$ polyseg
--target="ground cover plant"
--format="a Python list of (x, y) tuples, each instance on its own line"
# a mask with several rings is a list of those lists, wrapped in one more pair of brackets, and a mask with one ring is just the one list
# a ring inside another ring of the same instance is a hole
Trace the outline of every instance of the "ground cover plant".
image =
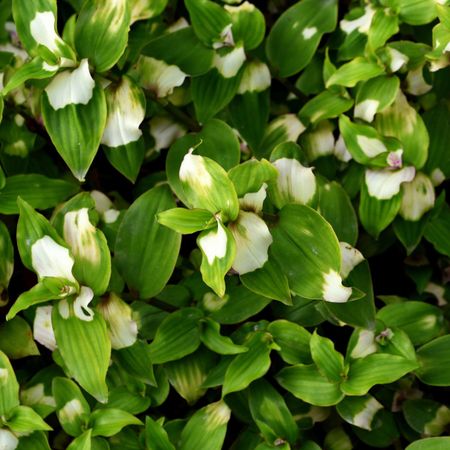
[(446, 0), (273, 0), (252, 2), (237, 0), (0, 0), (0, 450), (170, 450), (367, 449), (450, 450), (449, 426), (450, 344), (449, 326), (450, 210), (444, 194), (450, 172), (450, 3)]

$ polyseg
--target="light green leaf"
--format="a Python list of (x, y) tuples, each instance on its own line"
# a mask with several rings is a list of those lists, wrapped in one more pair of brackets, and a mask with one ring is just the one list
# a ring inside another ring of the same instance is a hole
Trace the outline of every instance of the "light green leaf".
[(88, 58), (93, 64), (97, 72), (103, 72), (109, 69), (118, 61), (125, 49), (128, 41), (128, 33), (130, 22), (130, 7), (127, 0), (116, 0), (112, 3), (107, 0), (95, 1), (85, 1), (79, 13), (75, 28), (75, 44), (77, 51), (81, 58)]
[(20, 405), (11, 410), (7, 423), (10, 430), (16, 433), (29, 433), (33, 431), (44, 430), (53, 430), (50, 426), (46, 424), (39, 414), (29, 407)]
[(28, 323), (22, 318), (18, 316), (7, 322), (0, 324), (0, 350), (4, 352), (10, 359), (19, 359), (27, 356), (38, 355), (40, 354), (38, 349), (33, 339), (32, 331)]
[(154, 339), (150, 346), (151, 354), (151, 358), (154, 364), (160, 364), (179, 359), (195, 351), (200, 346), (200, 333), (198, 321), (202, 316), (200, 310), (193, 308), (184, 308), (171, 314), (164, 319), (158, 328)]
[(5, 214), (19, 214), (19, 209), (16, 198), (20, 197), (27, 202), (34, 208), (39, 209), (47, 209), (55, 206), (59, 203), (78, 192), (79, 186), (74, 183), (59, 179), (49, 178), (43, 175), (35, 174), (24, 174), (7, 177), (5, 186), (0, 192), (0, 213)]
[(446, 335), (434, 339), (418, 349), (417, 356), (420, 366), (416, 372), (416, 374), (423, 383), (433, 386), (449, 386), (450, 384), (449, 356), (450, 352), (450, 335)]
[(273, 344), (272, 337), (266, 332), (258, 331), (251, 334), (244, 344), (249, 350), (235, 357), (227, 369), (222, 389), (222, 396), (245, 389), (251, 382), (264, 376), (270, 366), (270, 354)]
[(65, 432), (71, 436), (76, 437), (82, 434), (88, 421), (91, 409), (78, 386), (73, 381), (66, 378), (58, 377), (54, 377), (52, 384), (52, 394), (56, 404), (56, 411), (58, 420)]
[[(103, 89), (95, 84), (88, 71), (86, 59), (80, 66), (69, 74), (65, 71), (58, 74), (47, 87), (41, 98), (41, 107), (45, 126), (57, 150), (77, 179), (83, 181), (98, 149), (105, 125), (107, 112), (105, 96)], [(78, 93), (72, 96), (73, 89)], [(83, 88), (78, 84), (83, 83)]]
[(102, 436), (109, 437), (115, 435), (124, 427), (130, 425), (142, 425), (142, 422), (131, 414), (123, 410), (110, 408), (103, 408), (93, 412), (90, 417), (89, 423), (92, 430), (92, 436)]
[(19, 386), (13, 369), (6, 355), (0, 350), (0, 415), (4, 416), (8, 414), (19, 405)]
[(302, 0), (293, 5), (280, 16), (271, 29), (267, 41), (266, 50), (269, 60), (281, 77), (285, 77), (296, 74), (308, 64), (316, 51), (323, 34), (334, 30), (337, 22), (337, 2), (333, 0)]
[(330, 339), (319, 336), (316, 331), (311, 335), (310, 346), (311, 356), (318, 369), (326, 378), (332, 382), (338, 382), (345, 376), (346, 370), (342, 354), (335, 350), (333, 342)]
[(410, 444), (405, 450), (448, 450), (450, 447), (450, 437), (433, 437), (431, 438), (427, 438), (418, 440)]
[(330, 406), (339, 403), (344, 397), (339, 388), (339, 384), (331, 382), (319, 372), (317, 368), (313, 365), (308, 365), (298, 364), (283, 369), (276, 375), (276, 379), (281, 386), (298, 398), (313, 405), (320, 406)]
[(228, 422), (230, 418), (231, 411), (223, 400), (214, 403), (212, 403), (198, 410), (189, 420), (183, 429), (180, 439), (179, 450), (189, 450), (193, 449), (200, 450), (218, 450), (222, 449), (223, 443), (225, 436)]
[(212, 213), (206, 210), (198, 209), (173, 208), (159, 213), (157, 217), (159, 223), (181, 234), (190, 234), (207, 229), (214, 225), (216, 222)]
[(167, 185), (160, 185), (142, 194), (130, 207), (125, 214), (118, 231), (115, 247), (115, 259), (118, 269), (130, 288), (137, 290), (142, 298), (149, 298), (159, 293), (168, 281), (174, 269), (180, 246), (181, 236), (173, 231), (168, 229), (157, 222), (157, 213), (175, 207), (175, 203)]
[(272, 233), (274, 239), (271, 250), (278, 263), (288, 277), (291, 290), (297, 294), (307, 298), (323, 299), (327, 301), (344, 302), (350, 298), (352, 290), (342, 285), (342, 281), (339, 275), (340, 267), (340, 250), (338, 241), (332, 227), (315, 210), (303, 205), (287, 205), (280, 212), (279, 220)]
[(34, 432), (27, 436), (21, 436), (17, 450), (51, 450), (50, 446), (49, 446), (47, 437), (45, 433), (40, 431), (36, 431), (38, 432)]
[(66, 305), (69, 310), (68, 312), (59, 303), (58, 307), (54, 307), (52, 313), (52, 323), (58, 348), (70, 375), (89, 393), (101, 403), (106, 403), (108, 396), (108, 388), (105, 380), (110, 358), (111, 346), (105, 321), (101, 315), (95, 312), (90, 321), (82, 320), (73, 314), (71, 305)]
[(227, 336), (220, 335), (220, 324), (209, 318), (207, 318), (202, 321), (201, 328), (201, 339), (204, 345), (212, 351), (219, 354), (226, 355), (238, 354), (248, 351), (247, 347), (240, 345), (234, 344), (232, 340)]
[(381, 75), (384, 73), (384, 69), (377, 64), (370, 61), (363, 57), (357, 57), (350, 62), (345, 64), (338, 68), (336, 72), (330, 77), (326, 83), (327, 88), (334, 85), (349, 87), (354, 87), (358, 82), (367, 80)]
[(371, 355), (358, 359), (351, 364), (347, 377), (341, 385), (342, 392), (348, 395), (365, 395), (374, 385), (391, 383), (401, 378), (401, 377), (417, 368), (417, 363), (400, 356), (389, 354), (371, 354)]
[(397, 33), (399, 29), (399, 19), (397, 15), (393, 13), (391, 9), (380, 9), (382, 8), (376, 10), (375, 14), (372, 19), (368, 33), (368, 43), (367, 48), (373, 51), (384, 45), (389, 38)]
[(296, 423), (283, 398), (272, 385), (263, 379), (261, 379), (252, 383), (249, 388), (249, 406), (252, 417), (262, 434), (268, 442), (274, 443), (278, 440), (289, 441), (292, 445), (298, 437), (298, 428)]
[(153, 419), (149, 416), (146, 416), (145, 429), (145, 440), (148, 450), (175, 450), (175, 448), (170, 441), (166, 431), (161, 424)]

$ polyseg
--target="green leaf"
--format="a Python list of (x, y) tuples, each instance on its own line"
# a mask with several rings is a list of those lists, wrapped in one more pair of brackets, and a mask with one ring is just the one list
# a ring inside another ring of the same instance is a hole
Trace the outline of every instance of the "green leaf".
[(417, 368), (417, 363), (400, 356), (388, 354), (371, 354), (371, 355), (358, 359), (351, 364), (347, 377), (341, 385), (342, 392), (348, 395), (365, 395), (374, 385), (391, 383)]
[(298, 436), (298, 428), (296, 423), (283, 398), (272, 385), (263, 379), (252, 382), (249, 388), (249, 407), (254, 421), (267, 441), (271, 443), (275, 443), (279, 440), (287, 441), (293, 444), (296, 440)]
[(448, 450), (450, 447), (450, 437), (434, 437), (430, 438), (421, 439), (410, 444), (405, 450)]
[(224, 296), (226, 287), (224, 277), (231, 268), (236, 254), (236, 245), (235, 240), (231, 232), (219, 221), (217, 221), (217, 227), (200, 233), (197, 239), (197, 243), (201, 250), (202, 254), (202, 260), (200, 268), (203, 280), (207, 285), (213, 289), (216, 294), (220, 297)]
[(426, 399), (408, 399), (402, 405), (402, 409), (405, 419), (409, 426), (419, 433), (434, 436), (442, 434), (450, 418), (450, 410), (444, 405), (432, 400)]
[(74, 60), (75, 56), (73, 51), (58, 35), (56, 29), (57, 5), (55, 0), (40, 0), (35, 2), (31, 5), (25, 0), (14, 0), (12, 3), (12, 9), (14, 21), (22, 44), (31, 55), (41, 54), (55, 57), (63, 57)]
[(118, 61), (125, 49), (128, 41), (128, 33), (130, 22), (130, 7), (127, 0), (118, 0), (113, 3), (106, 0), (99, 1), (88, 1), (84, 2), (78, 16), (75, 28), (75, 44), (77, 51), (81, 58), (88, 58), (93, 64), (97, 72), (103, 72), (111, 68)]
[(207, 210), (197, 209), (173, 208), (159, 213), (157, 217), (159, 223), (181, 234), (190, 234), (210, 228), (211, 226), (215, 224), (215, 220), (213, 214)]
[(320, 406), (330, 406), (339, 403), (344, 397), (339, 388), (339, 384), (331, 382), (319, 372), (317, 368), (313, 365), (309, 365), (297, 364), (283, 369), (277, 374), (276, 379), (281, 386), (298, 398), (313, 405)]
[(358, 223), (355, 211), (347, 193), (339, 183), (334, 181), (320, 186), (319, 191), (319, 211), (323, 218), (330, 223), (339, 241), (348, 243), (353, 246), (355, 245), (358, 237)]
[(314, 124), (326, 119), (337, 117), (347, 111), (352, 107), (354, 102), (348, 95), (341, 92), (342, 91), (325, 90), (305, 103), (298, 114), (303, 123), (307, 124), (309, 123)]
[(44, 430), (53, 430), (50, 426), (46, 424), (39, 414), (35, 412), (31, 407), (25, 406), (20, 405), (11, 410), (7, 423), (10, 430), (16, 433), (29, 433), (33, 431)]
[(450, 256), (450, 240), (448, 236), (448, 229), (450, 222), (450, 208), (446, 205), (445, 205), (438, 216), (431, 219), (426, 226), (425, 229), (424, 235), (427, 241), (431, 242), (435, 248), (438, 252), (444, 255)]
[(76, 437), (82, 434), (88, 421), (91, 409), (78, 386), (73, 381), (66, 378), (59, 377), (55, 377), (52, 382), (52, 394), (56, 404), (56, 411), (59, 422), (65, 432), (71, 436)]
[(141, 298), (148, 298), (154, 296), (160, 292), (166, 284), (174, 269), (180, 246), (181, 236), (173, 231), (168, 229), (157, 222), (157, 214), (165, 210), (175, 207), (175, 203), (167, 185), (160, 185), (142, 194), (130, 207), (125, 214), (118, 231), (115, 247), (115, 259), (118, 269), (130, 288), (138, 291)]
[[(242, 322), (261, 311), (264, 308), (270, 303), (270, 299), (257, 294), (251, 291), (241, 284), (237, 286), (227, 286), (227, 293), (224, 298), (225, 302), (220, 302), (218, 308), (213, 302), (214, 308), (207, 307), (211, 311), (210, 317), (222, 324), (234, 324)], [(205, 306), (205, 298), (212, 297), (215, 301), (219, 298), (211, 293), (203, 298), (203, 302)]]
[(31, 328), (25, 320), (18, 316), (7, 322), (0, 324), (0, 350), (4, 352), (10, 359), (19, 359), (27, 356), (38, 355), (40, 354), (38, 349), (33, 339), (33, 334)]
[(316, 51), (323, 34), (334, 30), (337, 22), (337, 2), (333, 0), (302, 0), (293, 5), (280, 16), (272, 27), (267, 40), (266, 50), (269, 60), (281, 77), (294, 75), (304, 68), (311, 60)]
[(226, 41), (227, 33), (232, 22), (230, 14), (222, 7), (212, 1), (206, 0), (185, 0), (185, 5), (189, 13), (193, 28), (197, 36), (205, 45), (212, 46)]
[(354, 397), (346, 397), (336, 406), (336, 410), (343, 419), (350, 424), (366, 430), (372, 430), (372, 423), (376, 428), (377, 421), (375, 420), (375, 416), (379, 410), (383, 409), (383, 406), (375, 398), (370, 395), (364, 395), (366, 396)]
[(9, 282), (12, 276), (14, 268), (14, 249), (9, 231), (5, 224), (0, 220), (0, 248), (2, 252), (2, 256), (0, 259), (0, 295), (6, 295), (2, 293), (8, 288)]
[(384, 69), (379, 65), (370, 61), (363, 57), (357, 57), (350, 62), (343, 65), (337, 69), (326, 82), (327, 89), (331, 86), (336, 85), (348, 87), (354, 87), (358, 82), (367, 80), (381, 75), (384, 73)]
[(67, 448), (67, 450), (91, 450), (92, 447), (91, 440), (92, 431), (93, 430), (89, 429), (86, 431), (71, 442), (71, 443)]
[(27, 436), (21, 436), (17, 450), (51, 450), (45, 433), (40, 431), (36, 431), (38, 432), (34, 432)]
[(41, 57), (36, 57), (22, 66), (15, 72), (12, 75), (5, 86), (1, 91), (2, 95), (6, 96), (11, 91), (19, 87), (27, 81), (31, 79), (44, 79), (49, 78), (56, 74), (59, 66), (48, 65)]
[(371, 123), (376, 113), (382, 111), (393, 103), (397, 95), (400, 83), (399, 77), (391, 76), (381, 75), (381, 76), (373, 78), (360, 85), (357, 91), (355, 102), (354, 118), (360, 118)]
[(47, 87), (41, 98), (41, 106), (45, 127), (48, 132), (55, 147), (74, 175), (79, 181), (84, 181), (87, 172), (97, 152), (106, 122), (107, 111), (104, 91), (100, 86), (92, 84), (89, 88), (86, 83), (85, 99), (75, 96), (76, 104), (70, 93), (70, 89), (81, 89), (80, 85), (72, 88), (72, 84), (85, 83), (89, 80), (94, 83), (89, 74), (83, 75), (86, 79), (74, 76), (74, 72), (80, 73), (82, 67), (86, 67), (83, 72), (87, 70), (87, 59), (69, 75), (74, 81), (66, 81), (65, 76), (67, 72), (60, 72)]
[(142, 425), (142, 422), (131, 414), (123, 410), (110, 408), (103, 408), (93, 412), (90, 417), (89, 423), (92, 430), (92, 436), (102, 436), (109, 437), (115, 435), (123, 428), (130, 425)]
[(256, 48), (263, 41), (265, 32), (265, 19), (263, 13), (251, 3), (245, 3), (238, 6), (231, 6), (225, 5), (225, 9), (230, 15), (232, 23), (232, 28), (233, 38), (236, 43), (242, 41), (246, 50), (250, 50)]
[(193, 78), (191, 84), (191, 91), (197, 118), (200, 123), (205, 123), (212, 118), (229, 104), (237, 92), (239, 87), (242, 71), (235, 76), (226, 78), (220, 74), (218, 70), (214, 68), (207, 73), (203, 75)]
[(226, 434), (227, 424), (230, 418), (231, 411), (222, 399), (216, 403), (212, 403), (194, 413), (185, 426), (181, 434), (179, 446), (179, 450), (190, 450), (195, 448), (197, 450), (218, 450), (222, 449), (223, 442)]
[(376, 317), (381, 320), (388, 327), (397, 327), (406, 332), (414, 345), (420, 345), (425, 343), (438, 336), (442, 330), (443, 324), (443, 315), (438, 307), (422, 302), (409, 300), (401, 303), (388, 305), (379, 310)]
[(426, 24), (430, 22), (437, 16), (436, 3), (432, 0), (398, 0), (399, 15), (401, 20), (406, 23), (412, 25), (421, 25)]
[(235, 357), (227, 369), (222, 389), (222, 396), (245, 389), (251, 382), (265, 375), (270, 366), (270, 354), (273, 343), (272, 338), (268, 333), (258, 331), (251, 334), (244, 344), (248, 348), (248, 352), (242, 353)]
[(161, 424), (157, 421), (153, 420), (150, 416), (146, 416), (145, 429), (145, 440), (148, 450), (175, 450), (175, 448), (170, 441), (166, 431)]
[(399, 19), (397, 15), (393, 13), (391, 9), (385, 8), (387, 9), (378, 9), (372, 19), (368, 33), (368, 41), (367, 48), (373, 51), (384, 45), (388, 39), (399, 31)]
[(323, 299), (327, 301), (344, 302), (350, 298), (352, 289), (343, 286), (339, 275), (340, 265), (340, 250), (338, 241), (332, 227), (315, 211), (307, 206), (301, 205), (287, 205), (280, 212), (279, 220), (272, 232), (273, 236), (272, 253), (281, 267), (288, 277), (291, 290), (297, 294), (307, 298)]
[(401, 204), (401, 193), (396, 194), (391, 198), (387, 200), (380, 200), (369, 195), (365, 182), (361, 189), (361, 194), (359, 208), (359, 215), (361, 223), (363, 226), (373, 237), (378, 238), (379, 234), (392, 223), (400, 208)]
[(329, 339), (321, 336), (315, 331), (311, 337), (310, 344), (311, 356), (318, 369), (326, 378), (332, 382), (339, 382), (345, 375), (346, 370), (343, 357), (334, 347), (334, 343)]
[(310, 344), (311, 334), (304, 328), (296, 323), (281, 319), (270, 323), (267, 330), (272, 336), (275, 342), (279, 347), (279, 352), (282, 359), (289, 364), (298, 364), (300, 363), (307, 364), (312, 362), (310, 350)]
[(19, 209), (16, 198), (20, 197), (36, 209), (46, 209), (54, 207), (61, 202), (78, 192), (79, 186), (74, 183), (59, 179), (49, 178), (43, 175), (35, 174), (24, 174), (7, 177), (5, 186), (0, 192), (0, 214), (19, 214)]
[(201, 328), (201, 339), (204, 345), (212, 351), (219, 354), (226, 355), (238, 354), (248, 351), (247, 347), (240, 345), (234, 344), (232, 340), (227, 336), (222, 336), (220, 333), (220, 324), (209, 318), (203, 320)]
[(200, 346), (200, 333), (198, 321), (202, 316), (201, 312), (197, 309), (193, 308), (184, 308), (171, 314), (164, 319), (158, 328), (154, 339), (150, 346), (151, 354), (151, 358), (154, 364), (160, 364), (179, 359), (195, 351)]
[[(66, 313), (60, 304), (52, 310), (52, 323), (58, 348), (70, 375), (90, 394), (102, 403), (106, 403), (108, 396), (108, 388), (105, 380), (110, 358), (111, 346), (105, 322), (101, 315), (95, 312), (90, 321), (80, 319), (69, 310), (68, 316), (63, 317), (61, 310)], [(73, 305), (67, 305), (68, 309)]]
[(205, 394), (207, 389), (203, 384), (207, 378), (208, 374), (215, 365), (217, 361), (216, 355), (201, 346), (197, 351), (175, 361), (165, 363), (164, 368), (170, 383), (182, 398), (184, 398), (190, 406), (195, 403)]
[(450, 335), (446, 335), (437, 338), (429, 342), (417, 350), (417, 356), (420, 366), (416, 372), (416, 374), (423, 383), (433, 386), (449, 386), (450, 384), (449, 358), (450, 348)]
[(393, 104), (378, 114), (375, 120), (375, 126), (380, 134), (397, 138), (402, 143), (403, 153), (403, 162), (414, 165), (418, 169), (423, 167), (428, 157), (429, 135), (423, 120), (416, 110), (409, 104), (405, 96), (399, 90), (397, 96)]
[(195, 34), (192, 27), (187, 27), (162, 35), (150, 41), (148, 45), (143, 49), (142, 54), (164, 61), (168, 64), (177, 66), (185, 73), (194, 77), (205, 74), (211, 68), (214, 55), (213, 50), (205, 47)]
[(166, 172), (169, 183), (172, 189), (180, 200), (184, 203), (188, 205), (189, 203), (184, 192), (179, 175), (180, 167), (184, 157), (190, 148), (195, 147), (196, 154), (207, 157), (217, 162), (227, 171), (238, 164), (240, 160), (240, 151), (239, 142), (231, 127), (223, 121), (216, 119), (212, 119), (206, 123), (201, 132), (196, 135), (188, 135), (178, 139), (170, 149), (167, 156), (166, 165)]
[(278, 300), (287, 305), (291, 305), (292, 303), (288, 280), (286, 276), (275, 261), (270, 256), (270, 249), (269, 252), (269, 258), (263, 267), (239, 276), (243, 285), (255, 293), (271, 299)]
[(3, 416), (8, 414), (19, 405), (19, 386), (13, 369), (6, 355), (0, 350), (0, 414)]
[(151, 350), (150, 346), (145, 342), (137, 340), (134, 344), (118, 350), (114, 352), (113, 357), (127, 374), (144, 383), (149, 385), (156, 386), (157, 382), (156, 382), (153, 370)]

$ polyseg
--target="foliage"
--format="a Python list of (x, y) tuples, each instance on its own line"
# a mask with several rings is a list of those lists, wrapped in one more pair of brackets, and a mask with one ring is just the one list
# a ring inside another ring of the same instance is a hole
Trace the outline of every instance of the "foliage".
[(450, 175), (450, 4), (448, 0), (269, 0), (265, 2), (229, 0), (0, 0), (0, 391), (0, 449), (141, 450), (363, 449), (367, 448), (450, 449), (448, 390), (450, 383), (449, 291), (450, 211), (444, 194)]

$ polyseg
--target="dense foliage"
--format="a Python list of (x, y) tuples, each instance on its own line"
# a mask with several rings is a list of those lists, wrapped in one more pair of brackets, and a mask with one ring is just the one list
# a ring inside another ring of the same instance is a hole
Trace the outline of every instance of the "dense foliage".
[(416, 450), (450, 450), (449, 425), (450, 347), (448, 293), (450, 274), (450, 210), (444, 195), (450, 171), (450, 4), (449, 0), (270, 0), (266, 2), (229, 0), (0, 0), (0, 450), (174, 450), (267, 449), (334, 450), (385, 448)]

